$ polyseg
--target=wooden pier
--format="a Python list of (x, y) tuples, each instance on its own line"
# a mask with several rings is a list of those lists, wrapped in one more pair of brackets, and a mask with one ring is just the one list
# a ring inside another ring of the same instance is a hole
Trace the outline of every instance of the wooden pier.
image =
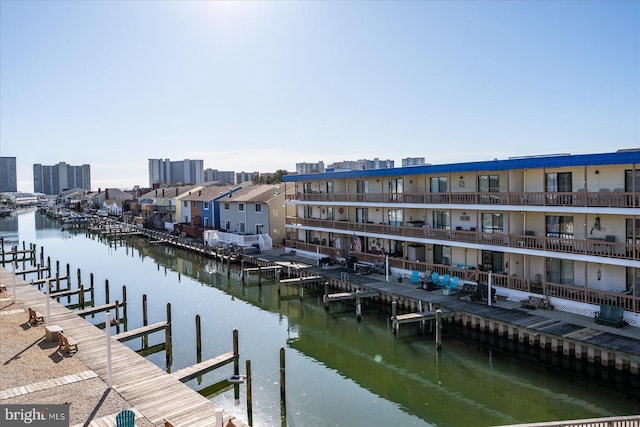
[[(118, 340), (117, 335), (111, 337), (109, 345), (111, 352), (111, 370), (107, 358), (107, 338), (106, 333), (85, 320), (75, 312), (68, 309), (54, 300), (49, 300), (49, 317), (45, 320), (47, 326), (55, 325), (61, 328), (65, 334), (78, 343), (78, 351), (72, 356), (79, 358), (89, 369), (100, 377), (125, 399), (133, 408), (155, 425), (162, 425), (165, 419), (175, 425), (184, 426), (215, 427), (217, 406), (185, 384), (175, 375), (168, 374), (158, 366), (142, 357)], [(31, 307), (46, 314), (47, 296), (24, 280), (16, 279), (16, 302), (25, 307)], [(12, 283), (11, 272), (0, 269), (3, 283)], [(245, 425), (239, 419), (233, 419), (233, 425), (239, 426)], [(224, 425), (232, 418), (226, 415)]]

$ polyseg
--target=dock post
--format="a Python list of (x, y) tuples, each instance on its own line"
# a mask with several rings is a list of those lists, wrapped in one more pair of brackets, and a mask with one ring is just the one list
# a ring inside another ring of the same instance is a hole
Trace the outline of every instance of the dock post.
[(329, 295), (329, 282), (325, 282), (324, 285), (324, 294), (323, 298), (324, 306), (325, 310), (329, 311), (328, 293)]
[(40, 264), (43, 265), (44, 265), (44, 246), (41, 246), (40, 255)]
[[(147, 295), (143, 293), (142, 298), (142, 308), (143, 326), (147, 326), (148, 324), (147, 309)], [(142, 338), (142, 347), (146, 349), (147, 347), (148, 349), (148, 334), (144, 334)]]
[(262, 266), (258, 265), (258, 284), (261, 285), (262, 279), (262, 272), (261, 267)]
[(246, 275), (244, 264), (245, 263), (244, 259), (241, 259), (241, 264), (240, 268), (241, 274), (240, 272), (242, 285), (246, 284), (245, 283), (245, 273)]
[(90, 273), (90, 287), (91, 303), (94, 304), (95, 304), (95, 298), (94, 300), (95, 295), (94, 286), (94, 277), (93, 273)]
[(119, 314), (119, 309), (120, 305), (118, 300), (116, 300), (115, 303), (115, 317), (114, 321), (113, 321), (116, 327), (116, 333), (120, 333)]
[(109, 304), (110, 299), (109, 286), (109, 280), (107, 279), (105, 279), (105, 303), (108, 304)]
[(79, 294), (78, 298), (79, 298), (78, 304), (80, 309), (84, 309), (85, 307), (84, 288), (82, 284), (79, 288)]
[(71, 289), (70, 269), (70, 265), (68, 262), (66, 265), (66, 275), (67, 285), (66, 289), (69, 290)]
[(196, 314), (195, 320), (196, 326), (196, 347), (197, 363), (201, 363), (202, 359), (202, 355), (201, 334), (201, 319), (199, 314)]
[(439, 308), (437, 311), (436, 309), (436, 348), (441, 351), (442, 343), (442, 312)]
[(357, 322), (361, 322), (362, 318), (361, 308), (361, 304), (360, 289), (357, 289), (355, 299), (356, 297), (356, 318)]
[(122, 285), (122, 293), (123, 313), (123, 319), (125, 331), (127, 330), (127, 318), (128, 320), (127, 312), (127, 308), (128, 304), (127, 300), (126, 285)]
[(395, 301), (392, 301), (392, 313), (391, 317), (392, 321), (392, 331), (393, 333), (397, 333), (397, 323), (396, 325), (397, 319), (396, 320), (397, 312), (397, 301), (393, 300)]
[(56, 278), (56, 290), (57, 292), (60, 291), (60, 277), (57, 273)]
[(246, 391), (247, 407), (247, 412), (248, 426), (251, 427), (253, 426), (252, 417), (252, 388), (251, 365), (251, 360), (246, 360), (246, 377), (247, 387)]
[(301, 274), (299, 277), (299, 297), (301, 301), (303, 300), (304, 296), (304, 290), (303, 277)]
[(280, 395), (281, 417), (281, 427), (287, 427), (286, 416), (286, 387), (285, 364), (285, 351), (284, 347), (280, 347)]
[(50, 257), (47, 257), (47, 268), (48, 276), (51, 277), (51, 264)]
[[(238, 336), (238, 332), (237, 328), (233, 328), (233, 343), (234, 365), (233, 369), (234, 371), (234, 377), (239, 378), (239, 353)], [(236, 401), (239, 400), (239, 382), (234, 385), (234, 397)]]
[(165, 344), (166, 360), (167, 370), (169, 370), (171, 365), (172, 357), (172, 345), (171, 310), (171, 304), (167, 302), (167, 325), (165, 329)]

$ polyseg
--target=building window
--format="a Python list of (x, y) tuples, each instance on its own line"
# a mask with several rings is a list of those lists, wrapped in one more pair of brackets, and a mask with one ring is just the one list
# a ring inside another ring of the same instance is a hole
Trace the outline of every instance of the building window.
[(567, 239), (574, 239), (574, 231), (573, 216), (546, 216), (546, 229), (547, 237), (555, 237)]
[(403, 224), (403, 211), (399, 209), (389, 209), (388, 212), (388, 219), (389, 225), (396, 226), (402, 226)]
[(482, 193), (495, 192), (499, 192), (499, 175), (478, 175), (478, 192)]
[(245, 233), (245, 223), (240, 223), (238, 224), (239, 228), (239, 233)]
[(572, 176), (571, 172), (556, 173), (555, 172), (551, 173), (546, 173), (546, 192), (550, 193), (563, 192), (572, 192)]
[(433, 224), (433, 228), (442, 229), (446, 229), (446, 230), (450, 229), (450, 211), (433, 211), (432, 214)]
[(193, 201), (195, 202), (192, 202), (192, 208), (196, 208), (197, 206), (197, 202)]
[(209, 202), (204, 202), (204, 210), (209, 210)]
[(186, 208), (188, 207), (188, 203), (187, 201), (183, 201), (183, 207)]
[(632, 192), (634, 191), (639, 192), (640, 190), (640, 170), (625, 170), (625, 192)]
[(356, 208), (356, 222), (359, 223), (366, 223), (368, 220), (368, 208)]
[(388, 181), (388, 185), (389, 201), (401, 201), (403, 190), (403, 178), (393, 178)]
[(255, 206), (255, 212), (262, 212), (262, 204), (260, 203), (256, 203)]
[(362, 180), (358, 180), (356, 183), (356, 193), (361, 194), (369, 193), (368, 192), (368, 181)]
[(574, 284), (574, 267), (573, 260), (560, 259), (554, 258), (547, 258), (547, 281), (550, 282), (559, 284), (572, 285)]
[(244, 203), (239, 203), (238, 206), (238, 210), (240, 211), (244, 211)]
[(327, 180), (325, 189), (327, 194), (332, 194), (333, 192), (333, 183), (332, 181), (328, 181)]
[(502, 213), (481, 213), (481, 220), (482, 232), (487, 233), (502, 233), (504, 230), (503, 226), (504, 216)]
[(447, 177), (434, 177), (430, 178), (430, 189), (431, 193), (443, 193), (448, 191), (448, 182)]
[(225, 210), (229, 210), (230, 208), (230, 203), (226, 202), (224, 204), (224, 208)]
[(450, 265), (451, 259), (451, 247), (447, 246), (439, 245), (433, 245), (434, 260), (435, 264)]

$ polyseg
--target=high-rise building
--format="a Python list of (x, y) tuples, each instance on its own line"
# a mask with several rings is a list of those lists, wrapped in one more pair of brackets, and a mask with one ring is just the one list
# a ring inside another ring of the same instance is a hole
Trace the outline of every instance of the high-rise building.
[(402, 167), (412, 166), (416, 166), (425, 165), (425, 158), (423, 157), (409, 157), (407, 158), (403, 158), (402, 161)]
[(89, 191), (91, 187), (90, 165), (86, 164), (79, 166), (75, 166), (69, 165), (63, 162), (51, 166), (39, 164), (33, 164), (34, 192), (38, 192), (50, 195), (60, 194), (64, 189), (77, 188)]
[(230, 184), (234, 184), (235, 171), (221, 171), (214, 169), (209, 168), (204, 170), (204, 182), (218, 182), (225, 185)]
[(0, 157), (0, 192), (17, 192), (17, 176), (16, 161), (16, 157)]
[(235, 174), (235, 184), (240, 184), (246, 182), (252, 182), (254, 178), (258, 178), (261, 174), (258, 172), (246, 172), (242, 171)]
[(169, 159), (149, 159), (149, 186), (153, 187), (158, 184), (188, 184), (195, 185), (204, 182), (203, 165), (203, 160), (191, 160), (187, 159), (180, 161), (172, 161)]
[(320, 161), (316, 163), (305, 163), (307, 162), (300, 163), (296, 163), (296, 172), (301, 175), (305, 174), (316, 173), (324, 173), (325, 169), (324, 162)]

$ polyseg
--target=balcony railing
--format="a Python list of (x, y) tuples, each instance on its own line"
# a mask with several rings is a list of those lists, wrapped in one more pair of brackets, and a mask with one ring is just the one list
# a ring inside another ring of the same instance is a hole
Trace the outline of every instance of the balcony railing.
[(424, 227), (416, 227), (366, 223), (357, 223), (338, 220), (308, 219), (297, 217), (287, 217), (286, 223), (292, 225), (340, 230), (350, 234), (357, 232), (387, 235), (391, 238), (399, 237), (408, 237), (438, 240), (443, 242), (452, 241), (496, 246), (549, 251), (556, 252), (608, 257), (621, 259), (640, 260), (640, 247), (631, 243), (613, 242), (597, 239), (574, 239), (569, 236), (541, 236), (519, 235), (500, 233), (489, 233), (467, 230), (453, 230)]
[(547, 206), (600, 207), (640, 207), (640, 194), (631, 192), (616, 191), (606, 191), (602, 190), (595, 192), (536, 192), (482, 193), (475, 192), (455, 193), (299, 193), (286, 196), (288, 200), (318, 202), (359, 202), (374, 203), (451, 204), (469, 205), (473, 204), (482, 205)]
[[(584, 287), (550, 282), (538, 282), (522, 277), (504, 274), (492, 273), (492, 284), (499, 287), (526, 292), (536, 293), (573, 301), (597, 305), (605, 303), (615, 306), (621, 307), (625, 310), (638, 313), (640, 309), (640, 296), (635, 296), (630, 293), (625, 293), (592, 289)], [(407, 260), (403, 258), (389, 257), (389, 267), (412, 271), (417, 271), (423, 274), (435, 272), (441, 275), (448, 274), (452, 277), (456, 276), (463, 280), (481, 283), (487, 283), (489, 279), (489, 273), (475, 269), (470, 266), (436, 264), (424, 262)], [(344, 255), (339, 249), (320, 245), (290, 240), (286, 240), (287, 247), (321, 254), (328, 257), (340, 257)], [(383, 255), (352, 251), (348, 254), (355, 257), (359, 261), (384, 264), (387, 258)]]

